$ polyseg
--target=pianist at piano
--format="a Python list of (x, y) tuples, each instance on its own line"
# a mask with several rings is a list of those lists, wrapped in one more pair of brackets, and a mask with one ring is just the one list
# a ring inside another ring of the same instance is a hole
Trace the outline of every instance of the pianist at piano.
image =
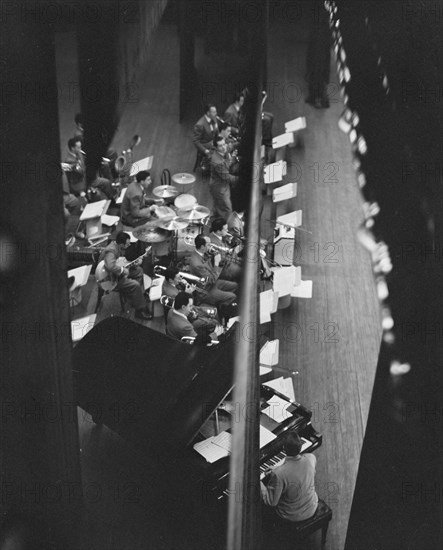
[(311, 453), (300, 454), (302, 447), (302, 441), (296, 432), (288, 432), (285, 437), (284, 448), (287, 455), (283, 461), (276, 464), (265, 478), (265, 483), (261, 482), (261, 496), (267, 508), (272, 507), (275, 512), (270, 516), (264, 509), (264, 516), (272, 517), (273, 523), (277, 520), (290, 521), (303, 521), (315, 515), (318, 503), (318, 498), (315, 488), (315, 476), (316, 456)]

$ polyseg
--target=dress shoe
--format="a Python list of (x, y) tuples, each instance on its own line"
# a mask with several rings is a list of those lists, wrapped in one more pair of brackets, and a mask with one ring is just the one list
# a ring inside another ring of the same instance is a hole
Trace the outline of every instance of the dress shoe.
[(149, 313), (145, 310), (137, 310), (135, 313), (135, 318), (145, 320), (145, 321), (152, 320), (153, 318), (152, 314)]

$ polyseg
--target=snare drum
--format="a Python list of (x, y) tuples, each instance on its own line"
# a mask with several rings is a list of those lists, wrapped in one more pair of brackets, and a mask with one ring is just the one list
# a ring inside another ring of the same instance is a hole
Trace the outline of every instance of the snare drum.
[(174, 205), (179, 209), (183, 209), (190, 208), (197, 204), (197, 200), (193, 195), (187, 194), (181, 194), (176, 197), (174, 201)]

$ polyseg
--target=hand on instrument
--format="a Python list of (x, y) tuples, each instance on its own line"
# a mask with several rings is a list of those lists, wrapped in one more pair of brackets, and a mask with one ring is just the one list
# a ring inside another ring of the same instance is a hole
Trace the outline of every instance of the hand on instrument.
[(122, 276), (127, 277), (129, 276), (129, 270), (126, 268), (124, 268), (122, 274)]
[(194, 284), (192, 284), (186, 283), (185, 290), (188, 293), (192, 294), (196, 289), (196, 285)]

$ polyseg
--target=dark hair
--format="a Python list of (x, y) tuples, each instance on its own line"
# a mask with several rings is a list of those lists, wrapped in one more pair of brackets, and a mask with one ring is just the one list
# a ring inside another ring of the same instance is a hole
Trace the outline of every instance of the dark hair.
[(217, 107), (213, 104), (212, 104), (208, 103), (210, 104), (205, 104), (204, 109), (204, 113), (206, 114), (212, 107), (216, 108)]
[(120, 245), (121, 244), (126, 244), (127, 240), (130, 239), (130, 235), (127, 233), (122, 231), (118, 233), (117, 234), (115, 240), (116, 243)]
[(150, 176), (150, 172), (145, 170), (141, 170), (143, 171), (139, 171), (136, 175), (136, 181), (139, 182), (140, 182), (146, 179)]
[(245, 98), (245, 94), (242, 92), (238, 93), (234, 96), (234, 102), (236, 102), (240, 101), (241, 97)]
[(192, 298), (192, 295), (188, 293), (184, 292), (179, 292), (176, 296), (174, 302), (174, 309), (176, 310), (180, 310), (183, 306), (187, 306), (189, 302)]
[(231, 127), (231, 123), (230, 125), (228, 122), (224, 122), (219, 125), (219, 131), (221, 132), (226, 129)]
[(204, 237), (200, 234), (195, 237), (195, 246), (198, 250), (199, 249), (204, 245), (206, 245), (206, 241)]
[(172, 267), (167, 268), (165, 272), (165, 279), (168, 280), (173, 280), (175, 277), (179, 272), (179, 270), (175, 267), (172, 266)]
[(77, 142), (82, 142), (81, 138), (77, 137), (73, 137), (68, 140), (68, 148), (71, 149), (74, 147)]
[(302, 446), (302, 442), (298, 434), (294, 431), (290, 431), (285, 438), (284, 444), (284, 448), (288, 456), (296, 456), (300, 453)]
[(83, 117), (81, 113), (77, 113), (75, 116), (74, 120), (76, 124), (80, 124), (83, 125)]
[(218, 148), (217, 147), (218, 143), (222, 140), (224, 140), (224, 138), (222, 136), (218, 135), (214, 138), (213, 143), (214, 147)]
[(226, 222), (223, 218), (219, 217), (220, 218), (216, 218), (212, 221), (211, 230), (213, 232), (215, 232), (221, 230), (226, 223)]

